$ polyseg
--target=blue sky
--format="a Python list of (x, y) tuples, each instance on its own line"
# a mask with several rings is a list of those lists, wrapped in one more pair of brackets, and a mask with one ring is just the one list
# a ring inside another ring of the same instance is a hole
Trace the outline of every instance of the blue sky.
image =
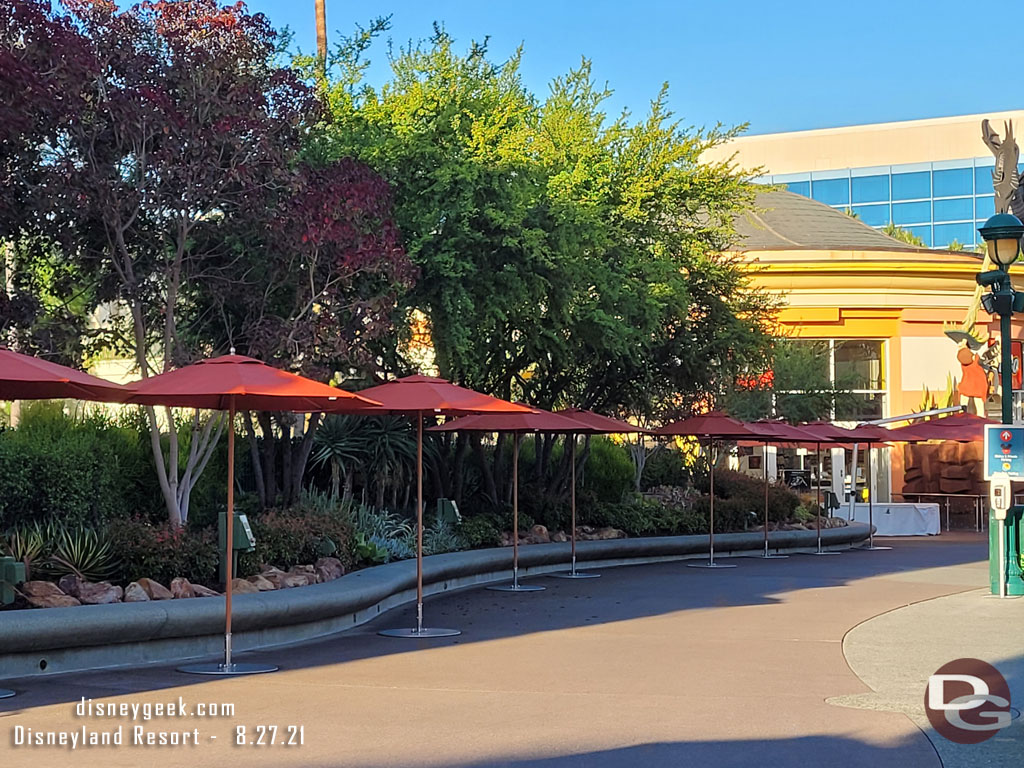
[[(504, 58), (521, 43), (525, 46), (523, 73), (526, 84), (543, 97), (549, 81), (587, 57), (592, 60), (595, 75), (616, 91), (610, 106), (641, 114), (664, 80), (670, 83), (670, 106), (686, 124), (700, 125), (749, 123), (751, 134), (1003, 110), (1022, 106), (1010, 76), (1019, 28), (1010, 4), (989, 6), (964, 0), (859, 0), (852, 2), (793, 0), (728, 1), (602, 0), (417, 0), (326, 0), (330, 40), (379, 15), (392, 15), (391, 37), (397, 44), (429, 36), (434, 20), (442, 22), (461, 45), (489, 35), (493, 57)], [(315, 47), (314, 0), (248, 0), (249, 9), (267, 14), (276, 27), (287, 25), (295, 32), (295, 44), (310, 53)], [(388, 74), (384, 45), (376, 46), (369, 80), (379, 82)], [(995, 35), (992, 44), (1011, 47), (1006, 54), (996, 55), (986, 42)]]

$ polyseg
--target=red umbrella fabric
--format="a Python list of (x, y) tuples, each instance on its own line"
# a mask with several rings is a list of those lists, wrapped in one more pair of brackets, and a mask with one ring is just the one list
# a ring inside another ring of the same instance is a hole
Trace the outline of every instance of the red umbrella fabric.
[(910, 441), (937, 440), (947, 440), (961, 442), (983, 441), (985, 425), (1001, 423), (973, 414), (961, 413), (921, 422), (892, 430), (895, 439)]
[(741, 438), (758, 437), (756, 433), (749, 429), (744, 423), (721, 412), (709, 412), (665, 425), (655, 430), (655, 434), (666, 436), (691, 436), (707, 438)]
[(307, 412), (322, 411), (343, 412), (380, 411), (379, 404), (365, 395), (348, 392), (265, 364), (253, 358), (232, 354), (200, 361), (188, 366), (126, 385), (129, 392), (124, 402), (145, 405), (159, 405), (216, 410), (228, 410), (232, 407), (250, 410)]
[(578, 420), (540, 409), (533, 409), (525, 412), (509, 413), (489, 413), (465, 416), (442, 425), (431, 427), (428, 431), (467, 431), (529, 433), (556, 433), (560, 434), (583, 433), (597, 433), (603, 431), (589, 426)]
[(529, 406), (512, 403), (453, 384), (444, 379), (419, 375), (412, 375), (362, 390), (359, 395), (380, 402), (384, 410), (400, 413), (432, 412), (448, 415), (461, 415), (473, 413), (490, 413), (527, 412), (531, 410)]
[(127, 403), (229, 411), (227, 478), (225, 621), (225, 661), (219, 665), (197, 665), (187, 670), (207, 674), (233, 674), (272, 671), (277, 667), (262, 665), (233, 664), (231, 654), (231, 625), (233, 564), (234, 458), (235, 433), (232, 425), (236, 409), (307, 412), (324, 410), (358, 412), (371, 412), (378, 404), (365, 396), (357, 395), (272, 367), (252, 358), (231, 354), (202, 361), (128, 385)]
[(646, 434), (650, 431), (624, 421), (606, 416), (588, 410), (573, 408), (566, 408), (553, 413), (576, 420), (606, 434), (631, 434), (635, 433)]
[(68, 367), (0, 347), (0, 400), (71, 398), (82, 400), (109, 402), (120, 402), (126, 394), (122, 386)]
[(761, 437), (760, 442), (773, 442), (798, 443), (819, 442), (818, 436), (811, 432), (800, 427), (794, 426), (784, 422), (767, 421), (745, 422), (745, 427)]

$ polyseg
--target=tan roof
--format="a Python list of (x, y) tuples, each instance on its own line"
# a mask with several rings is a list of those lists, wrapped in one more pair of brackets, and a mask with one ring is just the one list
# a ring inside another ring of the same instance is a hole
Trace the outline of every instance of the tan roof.
[(739, 236), (737, 250), (795, 250), (800, 249), (841, 251), (858, 250), (912, 251), (948, 255), (948, 251), (920, 248), (889, 237), (841, 211), (798, 194), (779, 190), (767, 190), (756, 194), (754, 209), (737, 216), (736, 229)]

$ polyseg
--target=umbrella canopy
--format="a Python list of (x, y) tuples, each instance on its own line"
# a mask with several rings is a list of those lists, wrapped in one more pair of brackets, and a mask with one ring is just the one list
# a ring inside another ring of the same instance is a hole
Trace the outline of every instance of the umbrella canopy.
[(744, 423), (721, 412), (710, 412), (671, 423), (654, 430), (655, 434), (669, 436), (693, 436), (701, 438), (744, 438), (759, 437)]
[(894, 439), (910, 441), (937, 440), (946, 440), (962, 442), (972, 442), (984, 440), (984, 430), (986, 425), (1000, 423), (973, 414), (961, 413), (914, 424), (892, 430)]
[(0, 400), (71, 398), (83, 400), (110, 402), (120, 402), (125, 396), (125, 387), (77, 370), (0, 347)]
[(616, 434), (649, 433), (645, 429), (621, 420), (604, 416), (588, 410), (573, 408), (568, 408), (554, 412), (555, 414), (567, 417), (584, 424), (595, 430), (608, 434)]
[(872, 443), (883, 442), (900, 442), (901, 438), (895, 434), (893, 430), (877, 425), (869, 424), (862, 424), (848, 431), (851, 439), (860, 442)]
[(540, 409), (533, 409), (525, 412), (511, 413), (490, 413), (466, 416), (436, 427), (432, 427), (429, 431), (468, 431), (530, 433), (595, 433), (603, 431), (588, 426), (580, 421), (561, 415)]
[(127, 385), (125, 403), (220, 410), (239, 409), (279, 411), (320, 411), (324, 410), (353, 412), (379, 411), (378, 403), (363, 395), (354, 394), (265, 364), (253, 358), (233, 354), (199, 361), (194, 364)]
[(761, 437), (761, 442), (769, 442), (802, 443), (817, 442), (821, 439), (811, 431), (784, 422), (770, 421), (744, 422), (745, 427)]
[(512, 403), (453, 384), (444, 379), (419, 375), (412, 375), (362, 390), (358, 395), (379, 402), (384, 410), (399, 413), (434, 412), (449, 415), (460, 415), (472, 413), (492, 413), (527, 412), (531, 410), (529, 406)]

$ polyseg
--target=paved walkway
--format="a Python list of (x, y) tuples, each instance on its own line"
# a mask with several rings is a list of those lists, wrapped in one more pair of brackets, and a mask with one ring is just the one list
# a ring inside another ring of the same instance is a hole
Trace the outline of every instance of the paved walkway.
[[(20, 696), (0, 702), (0, 755), (45, 766), (340, 766), (572, 767), (639, 766), (940, 766), (937, 750), (917, 726), (901, 712), (831, 705), (826, 699), (873, 692), (847, 665), (842, 643), (849, 630), (883, 613), (940, 596), (961, 593), (984, 582), (985, 539), (965, 534), (893, 541), (893, 551), (853, 552), (833, 557), (794, 556), (785, 560), (736, 559), (737, 569), (701, 570), (674, 563), (605, 570), (602, 578), (576, 582), (537, 577), (545, 592), (515, 595), (477, 589), (436, 598), (427, 603), (427, 624), (463, 628), (464, 635), (446, 640), (414, 641), (381, 638), (376, 629), (410, 624), (411, 610), (398, 610), (352, 632), (318, 643), (248, 655), (281, 664), (283, 672), (251, 678), (201, 679), (159, 667), (7, 682)], [(150, 732), (199, 730), (199, 745), (65, 748), (14, 746), (16, 725), (39, 734), (68, 729), (108, 730), (120, 724), (129, 743), (134, 724)], [(181, 698), (191, 710), (201, 703), (233, 703), (236, 714), (227, 718), (154, 718), (148, 721), (74, 716), (82, 696), (98, 702), (149, 705)], [(238, 726), (246, 726), (245, 741), (257, 737), (259, 725), (276, 726), (278, 742), (288, 737), (287, 726), (303, 726), (303, 746), (234, 745)]]

